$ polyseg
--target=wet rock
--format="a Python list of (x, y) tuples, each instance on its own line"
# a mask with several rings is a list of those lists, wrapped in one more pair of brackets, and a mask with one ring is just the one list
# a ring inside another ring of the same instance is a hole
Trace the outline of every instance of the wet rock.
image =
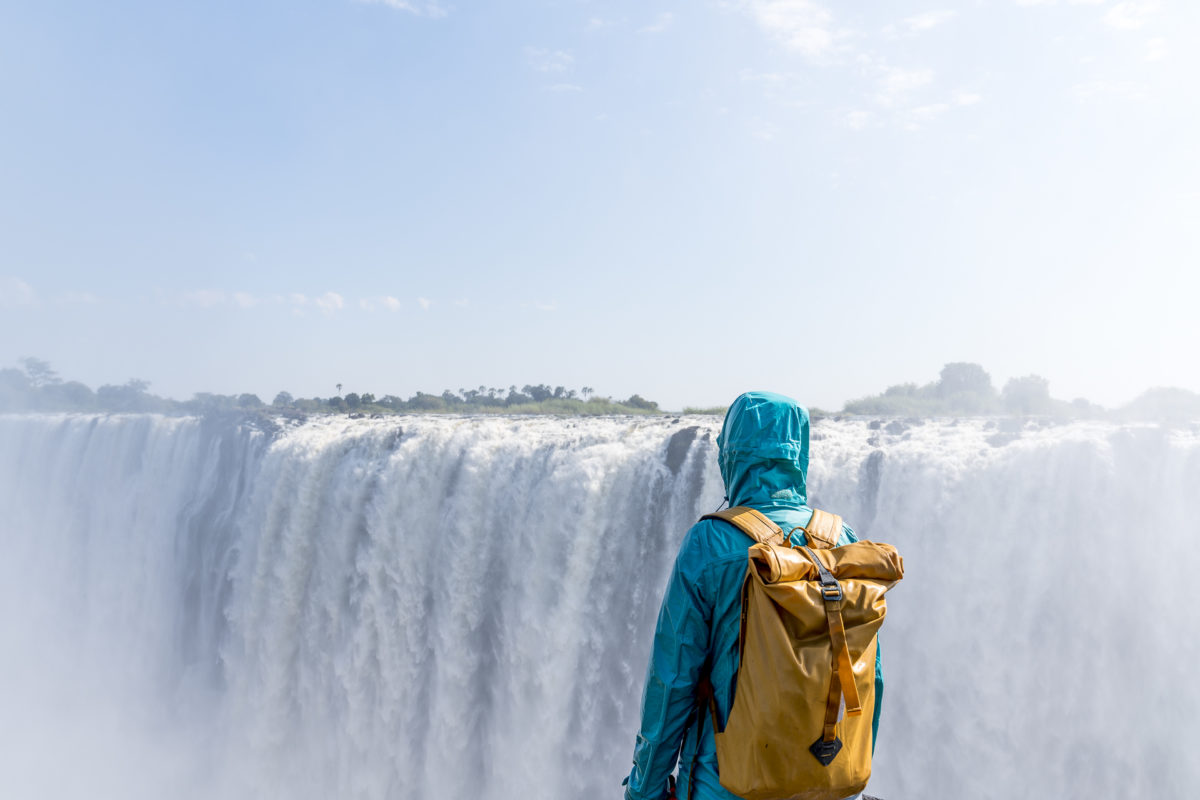
[(864, 461), (859, 470), (858, 490), (862, 508), (867, 512), (867, 518), (862, 524), (869, 524), (876, 514), (882, 469), (885, 456), (883, 450), (874, 450)]
[(699, 426), (691, 426), (680, 430), (671, 436), (667, 444), (666, 457), (666, 464), (673, 475), (678, 475), (686, 458), (692, 444), (696, 438), (699, 431)]
[(868, 428), (871, 430), (878, 430), (883, 426), (882, 420), (875, 419), (868, 423)]
[(403, 438), (404, 434), (403, 428), (399, 427), (389, 433), (384, 441), (384, 445), (388, 451), (396, 450)]
[(887, 434), (897, 435), (901, 434), (908, 430), (908, 426), (898, 420), (891, 421), (893, 422), (888, 423), (884, 430)]

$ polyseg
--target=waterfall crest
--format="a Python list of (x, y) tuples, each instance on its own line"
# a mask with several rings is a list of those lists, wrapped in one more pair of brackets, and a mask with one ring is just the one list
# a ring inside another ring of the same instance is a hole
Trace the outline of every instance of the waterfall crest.
[[(549, 419), (409, 417), (378, 420), (316, 419), (269, 434), (229, 421), (149, 416), (0, 415), (0, 632), (8, 653), (0, 672), (0, 773), (14, 777), (13, 796), (43, 797), (532, 798), (617, 796), (632, 753), (642, 679), (661, 593), (676, 547), (690, 523), (722, 501), (712, 418)], [(861, 536), (893, 542), (906, 558), (907, 578), (891, 595), (883, 638), (886, 692), (872, 792), (883, 796), (1060, 797), (1170, 795), (1195, 785), (1198, 768), (1185, 750), (1195, 737), (1200, 692), (1187, 680), (1196, 656), (1187, 582), (1196, 526), (1187, 504), (1200, 480), (1200, 440), (1195, 431), (1081, 422), (1001, 432), (987, 419), (879, 424), (850, 419), (816, 423), (809, 483), (813, 504), (843, 514)]]

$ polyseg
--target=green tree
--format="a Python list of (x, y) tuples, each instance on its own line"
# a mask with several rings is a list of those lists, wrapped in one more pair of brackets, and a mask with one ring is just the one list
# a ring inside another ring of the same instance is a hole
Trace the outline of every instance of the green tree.
[(279, 407), (285, 407), (290, 406), (295, 402), (293, 397), (288, 391), (280, 391), (273, 400), (273, 405)]
[(626, 400), (622, 401), (622, 405), (634, 408), (652, 411), (658, 411), (658, 404), (653, 401), (649, 401), (643, 398), (639, 394), (635, 394)]
[(966, 362), (954, 362), (945, 364), (942, 368), (938, 385), (938, 393), (943, 397), (949, 397), (961, 393), (972, 393), (984, 396), (994, 395), (994, 389), (989, 375), (980, 364)]
[(61, 382), (56, 371), (52, 369), (47, 361), (31, 357), (25, 357), (20, 360), (23, 366), (30, 385), (36, 389), (44, 386), (56, 384)]
[(96, 392), (96, 397), (99, 405), (103, 408), (108, 410), (126, 412), (149, 411), (155, 410), (155, 399), (146, 392), (151, 383), (144, 380), (132, 378), (123, 385), (105, 385), (98, 388)]
[(257, 395), (251, 393), (242, 393), (237, 400), (237, 407), (245, 409), (261, 408), (264, 404)]
[(352, 409), (358, 408), (361, 404), (361, 397), (356, 393), (347, 393), (345, 397), (345, 402), (348, 407)]
[(73, 410), (80, 411), (91, 410), (95, 405), (95, 394), (89, 387), (77, 380), (44, 386), (41, 391), (42, 398), (48, 406), (63, 410)]
[(1050, 396), (1048, 386), (1048, 379), (1035, 375), (1022, 376), (1008, 380), (1000, 393), (1005, 409), (1011, 413), (1020, 415), (1041, 414), (1049, 413), (1053, 408), (1053, 402)]

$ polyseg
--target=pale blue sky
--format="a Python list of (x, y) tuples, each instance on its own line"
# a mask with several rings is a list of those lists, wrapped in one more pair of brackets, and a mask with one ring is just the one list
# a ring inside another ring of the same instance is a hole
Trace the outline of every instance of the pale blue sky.
[(902, 380), (930, 381), (947, 360), (983, 362), (998, 385), (1015, 374), (1042, 373), (1056, 396), (1119, 404), (1153, 384), (1200, 389), (1198, 121), (1200, 3), (1136, 1), (839, 4), (786, 0), (703, 2), (354, 2), (347, 0), (68, 3), (45, 0), (0, 9), (0, 364), (33, 354), (91, 385), (144, 377), (156, 392), (185, 399), (197, 391), (332, 395), (335, 385), (378, 394), (545, 382), (624, 396), (636, 391), (670, 406), (725, 403), (744, 388), (771, 388), (827, 408)]

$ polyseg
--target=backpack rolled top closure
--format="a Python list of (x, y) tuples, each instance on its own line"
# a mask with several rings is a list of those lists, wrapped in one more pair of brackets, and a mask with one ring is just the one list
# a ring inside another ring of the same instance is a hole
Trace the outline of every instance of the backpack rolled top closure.
[(748, 507), (736, 507), (702, 517), (730, 522), (756, 541), (748, 550), (748, 568), (743, 586), (739, 660), (733, 704), (724, 729), (719, 728), (714, 698), (707, 696), (715, 733), (720, 783), (729, 791), (748, 800), (837, 800), (863, 791), (870, 776), (871, 765), (877, 635), (886, 614), (885, 593), (903, 577), (903, 560), (892, 545), (867, 541), (835, 546), (842, 529), (841, 517), (817, 509), (804, 529), (807, 545), (790, 545), (790, 536), (761, 513)]

